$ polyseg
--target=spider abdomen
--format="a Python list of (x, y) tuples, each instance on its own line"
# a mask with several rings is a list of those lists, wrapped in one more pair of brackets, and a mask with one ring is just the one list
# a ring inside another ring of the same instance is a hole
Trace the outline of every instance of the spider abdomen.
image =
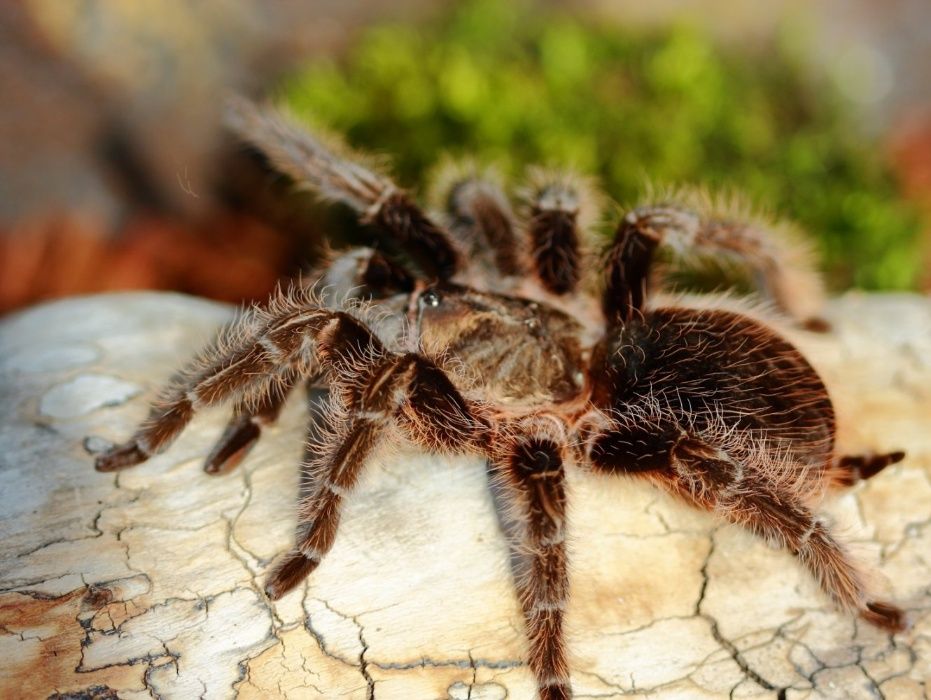
[(687, 435), (699, 437), (707, 443), (738, 452), (770, 452), (773, 460), (795, 464), (794, 468), (823, 470), (832, 458), (835, 427), (834, 411), (826, 389), (815, 370), (792, 345), (756, 320), (730, 311), (661, 307), (608, 333), (595, 348), (592, 369), (594, 403), (623, 426), (620, 435), (605, 435), (595, 447), (604, 465), (637, 456), (633, 469), (666, 460), (679, 439)]

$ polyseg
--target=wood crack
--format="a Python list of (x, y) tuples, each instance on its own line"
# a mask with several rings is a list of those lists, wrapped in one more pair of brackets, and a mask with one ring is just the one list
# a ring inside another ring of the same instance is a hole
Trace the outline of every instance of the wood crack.
[[(293, 542), (293, 506), (306, 419), (303, 403), (293, 401), (234, 475), (205, 477), (200, 463), (228, 417), (223, 410), (197, 418), (179, 444), (150, 464), (110, 476), (96, 473), (81, 443), (86, 435), (114, 435), (140, 417), (145, 397), (36, 428), (28, 401), (59, 384), (64, 374), (51, 372), (11, 386), (14, 400), (0, 403), (2, 436), (16, 435), (0, 462), (0, 538), (8, 542), (0, 560), (0, 640), (6, 661), (0, 675), (0, 695), (69, 698), (132, 696), (171, 697), (309, 698), (442, 697), (529, 696), (533, 685), (521, 655), (522, 625), (506, 569), (507, 557), (481, 469), (464, 469), (458, 461), (406, 451), (382, 455), (347, 506), (333, 551), (301, 592), (271, 604), (260, 591), (270, 559)], [(886, 597), (907, 606), (913, 630), (890, 638), (833, 611), (814, 585), (785, 568), (796, 563), (722, 528), (709, 534), (712, 520), (697, 518), (649, 487), (572, 472), (573, 574), (569, 629), (571, 669), (577, 697), (674, 697), (859, 693), (874, 698), (920, 697), (928, 692), (931, 557), (926, 556), (931, 531), (931, 435), (925, 430), (931, 397), (909, 383), (931, 386), (931, 366), (911, 366), (903, 387), (885, 380), (899, 361), (896, 349), (885, 347), (891, 307), (861, 296), (834, 303), (837, 334), (812, 343), (822, 372), (859, 443), (907, 450), (907, 459), (824, 509), (846, 537), (876, 557), (893, 590)], [(117, 343), (101, 329), (97, 364), (82, 369), (151, 387), (229, 311), (181, 297), (142, 294), (74, 300), (68, 318), (119, 318)], [(70, 321), (39, 321), (42, 344), (74, 342), (54, 335)], [(931, 334), (916, 328), (912, 351), (931, 358)]]

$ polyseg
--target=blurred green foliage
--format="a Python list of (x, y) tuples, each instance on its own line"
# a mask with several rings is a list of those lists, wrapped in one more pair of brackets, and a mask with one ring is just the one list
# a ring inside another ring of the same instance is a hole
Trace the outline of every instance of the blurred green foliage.
[(740, 50), (722, 48), (687, 25), (647, 34), (531, 10), (519, 2), (468, 0), (432, 26), (384, 25), (369, 29), (340, 62), (316, 62), (287, 81), (280, 97), (295, 111), (346, 135), (353, 145), (390, 154), (401, 182), (421, 188), (442, 155), (475, 156), (517, 179), (526, 164), (568, 165), (599, 176), (608, 195), (625, 206), (636, 202), (647, 184), (701, 184), (714, 189), (738, 189), (765, 209), (798, 222), (819, 240), (828, 281), (834, 288), (913, 289), (919, 269), (917, 214), (901, 197), (876, 147), (857, 127), (856, 116), (829, 85), (815, 84), (791, 51), (778, 44)]

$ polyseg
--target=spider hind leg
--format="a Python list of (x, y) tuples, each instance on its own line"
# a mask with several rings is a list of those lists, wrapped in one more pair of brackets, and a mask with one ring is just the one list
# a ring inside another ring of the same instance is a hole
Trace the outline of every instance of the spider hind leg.
[(608, 254), (603, 309), (610, 324), (630, 319), (632, 312), (643, 310), (648, 290), (665, 284), (660, 269), (652, 265), (654, 251), (662, 250), (672, 257), (666, 273), (686, 272), (690, 267), (700, 269), (714, 261), (732, 264), (748, 272), (757, 291), (776, 308), (810, 331), (825, 333), (831, 326), (819, 315), (823, 300), (822, 283), (814, 267), (812, 254), (807, 244), (791, 227), (762, 219), (736, 205), (719, 202), (697, 193), (683, 193), (680, 197), (648, 204), (632, 209), (620, 222)]
[(836, 540), (826, 524), (807, 507), (789, 484), (773, 483), (762, 475), (766, 470), (766, 465), (739, 464), (735, 459), (709, 457), (709, 449), (720, 456), (722, 451), (705, 443), (688, 441), (674, 449), (676, 476), (671, 488), (686, 499), (720, 515), (730, 522), (741, 525), (757, 535), (790, 551), (813, 576), (838, 607), (855, 613), (872, 624), (891, 631), (904, 630), (904, 612), (893, 605), (873, 599), (862, 573), (840, 542)]
[(878, 474), (887, 467), (903, 460), (906, 456), (904, 451), (900, 450), (886, 453), (872, 453), (857, 455), (847, 455), (838, 459), (836, 464), (830, 475), (832, 481), (835, 485), (843, 487), (852, 486), (860, 481), (870, 479)]
[[(806, 506), (800, 491), (805, 488), (804, 469), (792, 476), (778, 454), (767, 455), (759, 450), (748, 449), (748, 454), (756, 454), (756, 461), (729, 453), (727, 447), (710, 442), (692, 432), (673, 439), (674, 425), (664, 432), (661, 428), (653, 442), (644, 441), (642, 430), (634, 429), (613, 434), (601, 433), (592, 443), (592, 462), (597, 470), (645, 475), (663, 488), (694, 506), (710, 512), (788, 550), (802, 563), (837, 606), (854, 613), (875, 626), (894, 632), (903, 630), (906, 624), (904, 611), (886, 602), (874, 599), (859, 568), (822, 520)], [(653, 450), (647, 457), (645, 449)]]

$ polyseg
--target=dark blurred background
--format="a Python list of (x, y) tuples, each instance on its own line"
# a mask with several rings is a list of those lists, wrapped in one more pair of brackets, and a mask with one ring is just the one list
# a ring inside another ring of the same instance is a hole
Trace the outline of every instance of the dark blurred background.
[(141, 0), (125, 3), (84, 0), (7, 0), (0, 10), (0, 313), (56, 296), (116, 289), (171, 289), (234, 302), (263, 298), (278, 279), (311, 265), (324, 240), (356, 239), (358, 232), (346, 212), (319, 207), (225, 135), (220, 123), (223, 96), (233, 91), (286, 104), (296, 113), (346, 135), (354, 145), (388, 155), (402, 184), (424, 190), (443, 157), (473, 155), (517, 180), (526, 164), (568, 165), (597, 175), (614, 202), (634, 204), (648, 184), (699, 183), (718, 190), (738, 189), (764, 209), (799, 222), (817, 242), (831, 288), (931, 290), (931, 5), (924, 0), (782, 1), (766, 3), (600, 0), (564, 2), (433, 1), (264, 3), (241, 0)]

